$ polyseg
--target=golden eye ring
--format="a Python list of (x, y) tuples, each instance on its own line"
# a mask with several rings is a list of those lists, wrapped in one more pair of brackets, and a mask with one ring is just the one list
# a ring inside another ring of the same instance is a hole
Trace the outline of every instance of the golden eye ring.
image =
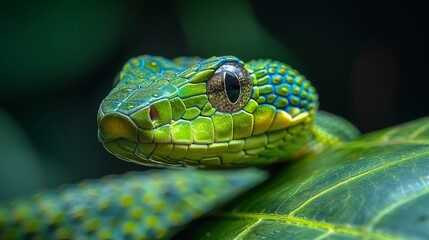
[(236, 62), (226, 62), (217, 69), (214, 73), (207, 81), (206, 89), (209, 101), (213, 107), (222, 112), (236, 112), (244, 107), (250, 99), (252, 91), (252, 83), (248, 71), (243, 66)]

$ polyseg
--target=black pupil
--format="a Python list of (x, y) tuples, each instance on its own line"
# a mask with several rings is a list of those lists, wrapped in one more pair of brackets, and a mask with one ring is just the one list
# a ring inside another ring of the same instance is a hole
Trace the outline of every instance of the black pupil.
[(229, 72), (225, 72), (225, 87), (227, 95), (229, 99), (232, 103), (234, 103), (238, 100), (240, 92), (240, 86), (239, 81), (236, 76), (235, 74)]

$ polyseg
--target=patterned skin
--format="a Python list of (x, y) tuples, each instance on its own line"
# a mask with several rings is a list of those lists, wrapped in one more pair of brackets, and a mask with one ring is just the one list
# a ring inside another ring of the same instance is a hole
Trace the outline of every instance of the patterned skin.
[[(215, 167), (231, 167), (269, 164), (309, 150), (309, 145), (314, 136), (314, 116), (318, 106), (318, 97), (312, 84), (290, 66), (277, 61), (267, 60), (253, 60), (245, 63), (233, 56), (214, 57), (207, 59), (181, 57), (173, 60), (145, 55), (134, 58), (127, 62), (120, 73), (117, 84), (101, 104), (98, 115), (99, 139), (108, 151), (122, 159), (148, 165)], [(236, 90), (227, 94), (227, 85)]]
[(246, 169), (222, 172), (214, 171), (177, 170), (169, 169), (129, 173), (117, 176), (109, 176), (94, 180), (87, 180), (75, 185), (68, 185), (55, 190), (41, 192), (29, 197), (20, 198), (10, 202), (0, 204), (0, 239), (162, 239), (178, 230), (180, 227), (240, 193), (265, 179), (265, 174), (258, 169)]
[[(273, 60), (255, 60), (245, 63), (233, 56), (215, 57), (206, 59), (183, 57), (170, 60), (161, 57), (141, 56), (127, 62), (120, 73), (113, 89), (101, 104), (98, 114), (98, 137), (108, 151), (125, 160), (153, 166), (196, 166), (202, 168), (224, 168), (263, 165), (308, 153), (355, 138), (358, 134), (355, 128), (347, 122), (333, 115), (318, 111), (318, 97), (310, 82), (288, 65)], [(161, 239), (169, 236), (181, 226), (209, 211), (219, 204), (262, 181), (267, 175), (253, 168), (230, 171), (209, 171), (165, 169), (109, 177), (98, 180), (92, 180), (0, 204), (0, 239)]]

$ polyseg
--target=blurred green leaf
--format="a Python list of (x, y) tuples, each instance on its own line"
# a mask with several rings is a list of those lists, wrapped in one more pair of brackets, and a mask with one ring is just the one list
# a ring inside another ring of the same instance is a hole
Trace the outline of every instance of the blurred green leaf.
[(191, 227), (182, 234), (191, 236), (196, 239), (286, 239), (319, 239), (323, 238), (344, 239), (429, 239), (429, 117), (397, 127), (366, 135), (356, 141), (328, 150), (317, 156), (307, 158), (281, 171), (269, 181), (263, 184), (250, 193), (246, 194), (217, 213), (196, 223), (197, 227)]
[(3, 7), (2, 12), (0, 48), (1, 55), (0, 62), (2, 78), (0, 92), (0, 99), (6, 99), (16, 96), (22, 96), (35, 95), (55, 90), (59, 91), (59, 86), (63, 86), (73, 81), (78, 81), (86, 71), (92, 71), (101, 65), (109, 55), (122, 37), (122, 31), (130, 19), (126, 17), (126, 5), (119, 1), (80, 1), (65, 1), (11, 2)]
[(31, 141), (26, 134), (16, 122), (5, 112), (0, 109), (0, 163), (0, 199), (10, 198), (15, 196), (32, 192), (43, 187), (46, 181), (41, 161), (37, 152)]

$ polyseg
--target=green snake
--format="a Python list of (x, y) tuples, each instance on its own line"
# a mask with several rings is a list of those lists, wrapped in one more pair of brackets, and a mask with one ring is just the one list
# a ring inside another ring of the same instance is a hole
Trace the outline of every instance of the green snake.
[(171, 61), (162, 57), (140, 56), (127, 62), (120, 73), (115, 87), (101, 104), (98, 115), (99, 139), (108, 151), (122, 159), (148, 165), (216, 167), (230, 167), (268, 164), (292, 157), (297, 154), (314, 150), (315, 141), (334, 144), (340, 139), (314, 124), (315, 115), (318, 105), (318, 96), (315, 89), (307, 79), (289, 66), (278, 61), (266, 60), (253, 60), (246, 63), (233, 56), (214, 57), (206, 59), (179, 57)]
[[(145, 55), (130, 59), (123, 67), (115, 80), (113, 89), (101, 103), (97, 118), (99, 140), (109, 152), (121, 159), (149, 166), (205, 168), (231, 168), (266, 165), (318, 152), (325, 147), (336, 145), (356, 137), (358, 133), (352, 125), (337, 117), (318, 110), (318, 96), (315, 89), (305, 77), (288, 65), (278, 61), (262, 59), (245, 62), (233, 56), (212, 57), (207, 59), (195, 57), (181, 57), (171, 60), (161, 57)], [(183, 196), (201, 199), (203, 194), (217, 196), (222, 191), (233, 191), (226, 186), (233, 185), (244, 188), (257, 179), (250, 169), (245, 174), (249, 175), (246, 181), (237, 180), (234, 172), (229, 171), (213, 178), (206, 179), (213, 171), (198, 175), (196, 170), (184, 171), (163, 170), (156, 172), (122, 176), (87, 182), (58, 191), (39, 194), (29, 198), (19, 199), (0, 208), (0, 236), (11, 238), (34, 237), (47, 238), (135, 238), (148, 239), (165, 237), (169, 226), (185, 223), (213, 206), (201, 200), (198, 207), (194, 207), (196, 199), (183, 202)], [(154, 198), (164, 198), (160, 206), (151, 203)], [(187, 192), (189, 187), (201, 189), (196, 193)], [(193, 212), (185, 215), (190, 208)]]

